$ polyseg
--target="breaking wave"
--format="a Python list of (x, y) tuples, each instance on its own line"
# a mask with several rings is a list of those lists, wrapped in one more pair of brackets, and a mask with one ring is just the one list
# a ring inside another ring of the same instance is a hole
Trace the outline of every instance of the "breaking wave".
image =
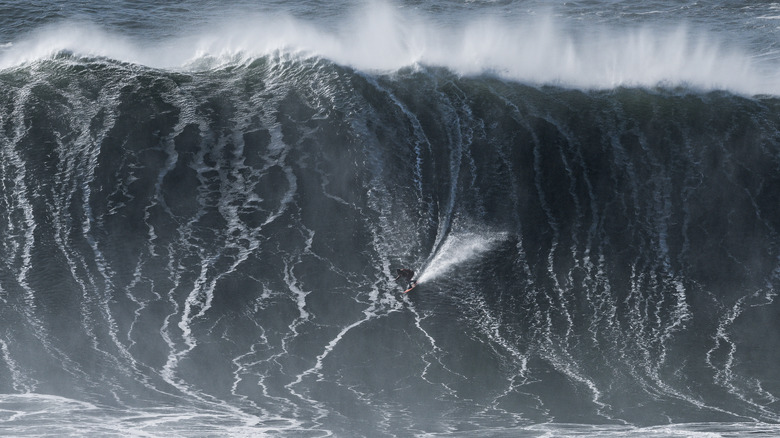
[(199, 71), (247, 63), (268, 56), (317, 57), (367, 72), (386, 73), (417, 66), (444, 67), (460, 75), (477, 76), (485, 74), (530, 84), (592, 89), (611, 89), (617, 87), (689, 87), (702, 90), (720, 89), (747, 95), (778, 94), (778, 68), (745, 48), (723, 40), (713, 33), (683, 25), (660, 27), (621, 28), (604, 26), (578, 28), (549, 14), (535, 13), (513, 21), (495, 16), (445, 23), (439, 22), (432, 17), (420, 18), (383, 3), (372, 3), (344, 20), (331, 25), (313, 23), (282, 14), (248, 14), (244, 18), (218, 21), (200, 26), (203, 31), (171, 37), (164, 41), (148, 41), (112, 33), (90, 23), (65, 22), (36, 29), (20, 40), (7, 43), (0, 50), (0, 68), (5, 69), (67, 53), (82, 57), (99, 57), (156, 68), (184, 71)]
[[(299, 57), (277, 52), (203, 70), (150, 68), (115, 53), (114, 42), (97, 58), (62, 51), (15, 64), (22, 42), (5, 49), (0, 81), (0, 301), (0, 381), (3, 427), (10, 432), (48, 420), (23, 414), (47, 411), (55, 429), (70, 417), (139, 432), (159, 427), (180, 434), (262, 431), (271, 434), (393, 435), (478, 430), (542, 431), (552, 423), (602, 424), (606, 431), (650, 431), (654, 425), (716, 421), (773, 428), (779, 421), (777, 290), (779, 286), (780, 101), (769, 97), (746, 98), (732, 93), (619, 87), (600, 91), (529, 85), (491, 75), (459, 75), (456, 69), (392, 62), (386, 75), (331, 61), (339, 56)], [(402, 265), (421, 272), (421, 286), (402, 296), (392, 272)], [(199, 56), (193, 50), (174, 62), (180, 66)]]

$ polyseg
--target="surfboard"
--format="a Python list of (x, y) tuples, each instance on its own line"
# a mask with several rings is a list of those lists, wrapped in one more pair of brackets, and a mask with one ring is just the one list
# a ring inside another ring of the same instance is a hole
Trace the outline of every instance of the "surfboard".
[(418, 283), (415, 282), (410, 288), (406, 289), (403, 293), (405, 294), (409, 292), (414, 289), (417, 285)]

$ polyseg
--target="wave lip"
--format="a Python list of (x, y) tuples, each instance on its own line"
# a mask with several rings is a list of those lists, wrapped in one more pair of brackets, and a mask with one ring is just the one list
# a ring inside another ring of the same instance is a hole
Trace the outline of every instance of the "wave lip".
[(93, 56), (104, 57), (139, 64), (149, 65), (142, 55), (143, 51), (130, 40), (107, 32), (91, 24), (71, 22), (59, 24), (42, 28), (35, 31), (23, 40), (6, 43), (0, 52), (0, 69), (6, 69), (42, 60), (49, 59), (63, 52), (72, 53), (77, 56)]
[(518, 23), (495, 17), (446, 26), (424, 18), (401, 13), (385, 4), (371, 4), (333, 30), (287, 16), (255, 16), (207, 27), (214, 30), (205, 34), (189, 35), (150, 45), (113, 34), (92, 25), (80, 23), (63, 23), (38, 30), (25, 40), (12, 42), (0, 51), (0, 69), (48, 58), (64, 51), (80, 56), (97, 56), (159, 68), (178, 70), (196, 70), (228, 64), (234, 64), (282, 52), (303, 57), (320, 57), (364, 71), (385, 73), (416, 65), (445, 67), (461, 75), (494, 75), (503, 79), (535, 84), (590, 89), (611, 89), (617, 87), (689, 87), (701, 89), (721, 89), (743, 94), (780, 94), (780, 87), (775, 66), (759, 64), (758, 56), (724, 44), (711, 34), (691, 32), (684, 24), (672, 29), (649, 28), (619, 29), (599, 27), (578, 31), (548, 16)]

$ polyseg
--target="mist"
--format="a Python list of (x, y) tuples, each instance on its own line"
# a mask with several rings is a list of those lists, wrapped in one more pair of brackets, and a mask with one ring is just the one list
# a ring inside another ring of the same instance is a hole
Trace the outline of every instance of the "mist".
[(492, 249), (507, 237), (506, 233), (487, 232), (489, 233), (459, 233), (448, 236), (442, 246), (422, 272), (419, 278), (418, 283), (430, 281), (450, 272), (465, 262), (476, 259)]
[(389, 3), (374, 2), (367, 5), (333, 25), (316, 24), (287, 14), (246, 14), (244, 18), (214, 19), (214, 23), (162, 41), (145, 41), (121, 35), (91, 23), (63, 22), (37, 29), (0, 49), (0, 68), (5, 69), (67, 53), (77, 56), (97, 57), (179, 71), (200, 71), (246, 63), (261, 57), (319, 57), (369, 73), (391, 73), (403, 68), (444, 67), (464, 76), (492, 75), (503, 79), (536, 85), (550, 85), (587, 89), (611, 89), (617, 87), (687, 87), (705, 90), (723, 89), (742, 94), (779, 94), (776, 66), (762, 64), (746, 48), (730, 45), (705, 30), (689, 28), (684, 22), (669, 26), (610, 27), (606, 25), (578, 26), (545, 12), (535, 13), (511, 20), (495, 16), (484, 16), (447, 23), (409, 9), (400, 9)]

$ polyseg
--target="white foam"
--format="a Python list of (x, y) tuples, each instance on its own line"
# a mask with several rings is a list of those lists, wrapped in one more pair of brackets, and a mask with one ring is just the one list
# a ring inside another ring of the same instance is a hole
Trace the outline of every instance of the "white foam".
[(676, 28), (611, 28), (604, 25), (581, 26), (579, 31), (560, 19), (538, 14), (514, 20), (498, 17), (485, 17), (457, 23), (444, 24), (432, 18), (401, 11), (386, 3), (370, 3), (336, 27), (330, 28), (282, 15), (257, 15), (201, 27), (209, 30), (205, 33), (183, 35), (177, 39), (154, 43), (130, 40), (83, 23), (63, 23), (39, 30), (21, 41), (15, 41), (0, 54), (0, 69), (40, 59), (65, 51), (81, 55), (106, 57), (157, 68), (185, 69), (211, 68), (227, 63), (238, 63), (275, 53), (319, 56), (366, 71), (391, 71), (420, 64), (447, 67), (462, 75), (493, 74), (507, 79), (540, 84), (551, 84), (592, 89), (607, 89), (619, 86), (689, 86), (706, 89), (724, 89), (746, 94), (780, 94), (777, 66), (760, 63), (761, 55), (739, 47), (728, 47), (711, 33), (690, 30), (682, 23)]
[(498, 243), (506, 238), (506, 233), (461, 233), (449, 235), (440, 249), (429, 264), (421, 274), (417, 283), (423, 283), (437, 278), (447, 273), (464, 262), (474, 259), (483, 254), (491, 249)]

